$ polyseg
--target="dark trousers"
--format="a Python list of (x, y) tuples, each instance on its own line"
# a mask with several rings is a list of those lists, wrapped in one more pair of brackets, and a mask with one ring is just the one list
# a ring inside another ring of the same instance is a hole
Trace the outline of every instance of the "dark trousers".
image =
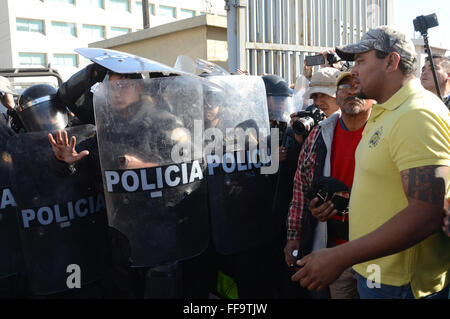
[(217, 295), (217, 275), (219, 270), (232, 278), (236, 283), (238, 290), (239, 299), (270, 299), (275, 297), (273, 278), (271, 271), (273, 269), (270, 260), (267, 255), (267, 245), (262, 245), (255, 248), (233, 254), (227, 255), (219, 254), (214, 248), (211, 243), (206, 251), (200, 255), (185, 261), (181, 262), (182, 266), (183, 298), (196, 299), (204, 299), (208, 298), (210, 293)]

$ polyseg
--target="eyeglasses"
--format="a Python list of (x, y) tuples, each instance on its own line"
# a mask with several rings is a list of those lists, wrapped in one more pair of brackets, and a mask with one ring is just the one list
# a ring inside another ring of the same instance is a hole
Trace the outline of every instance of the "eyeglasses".
[(357, 84), (353, 83), (354, 84), (347, 83), (346, 84), (342, 84), (338, 86), (337, 87), (338, 90), (342, 90), (355, 89), (357, 88)]

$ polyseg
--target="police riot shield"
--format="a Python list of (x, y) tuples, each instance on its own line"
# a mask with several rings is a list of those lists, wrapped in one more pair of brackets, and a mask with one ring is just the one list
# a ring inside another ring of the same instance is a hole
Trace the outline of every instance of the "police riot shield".
[(100, 84), (94, 95), (94, 106), (97, 129), (97, 134), (107, 207), (109, 225), (124, 235), (128, 241), (132, 266), (137, 267), (153, 266), (189, 258), (201, 253), (208, 245), (208, 219), (206, 185), (204, 181), (205, 164), (202, 160), (201, 152), (203, 121), (202, 79), (191, 76), (172, 76), (140, 80), (121, 80)]
[(273, 223), (275, 219), (271, 211), (275, 182), (275, 174), (264, 174), (263, 168), (271, 164), (268, 110), (264, 84), (260, 77), (231, 75), (233, 76), (212, 76), (207, 78), (223, 90), (221, 91), (214, 88), (217, 108), (213, 109), (205, 102), (205, 156), (208, 167), (207, 178), (213, 242), (218, 252), (225, 254), (232, 254), (256, 247), (270, 240), (274, 234)]
[(8, 291), (7, 287), (3, 285), (10, 278), (17, 275), (19, 271), (19, 265), (21, 253), (19, 241), (16, 213), (16, 203), (11, 188), (9, 173), (11, 164), (11, 156), (6, 152), (7, 141), (10, 136), (6, 128), (0, 125), (0, 193), (1, 191), (0, 204), (0, 298), (5, 297), (13, 297), (12, 295), (4, 296)]
[[(77, 167), (77, 172), (71, 176), (67, 176), (56, 168), (56, 160), (47, 136), (48, 132), (37, 132), (18, 134), (9, 139), (7, 148), (12, 160), (11, 174), (12, 189), (16, 200), (20, 239), (31, 293), (35, 295), (48, 295), (87, 285), (102, 278), (105, 273), (108, 243), (107, 232), (106, 207), (102, 190), (96, 189), (93, 180), (90, 160), (87, 156)], [(67, 129), (69, 135), (77, 137), (77, 148), (84, 149), (84, 145), (95, 137), (95, 127), (91, 125), (83, 125)]]
[(293, 100), (292, 96), (267, 96), (268, 107), (269, 111), (269, 118), (278, 121), (288, 123), (290, 122), (290, 115), (297, 111), (294, 107)]
[(157, 72), (167, 75), (189, 75), (189, 73), (173, 68), (162, 63), (128, 53), (109, 49), (97, 48), (78, 48), (73, 50), (86, 58), (108, 69), (121, 74), (134, 73)]

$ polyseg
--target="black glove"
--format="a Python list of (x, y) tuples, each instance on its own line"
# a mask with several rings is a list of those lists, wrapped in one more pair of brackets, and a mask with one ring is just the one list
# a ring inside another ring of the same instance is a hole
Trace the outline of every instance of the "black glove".
[(90, 75), (90, 79), (91, 79), (90, 83), (89, 88), (93, 85), (98, 82), (102, 82), (104, 79), (108, 71), (109, 70), (99, 64), (95, 63), (92, 64), (88, 65), (86, 68)]
[(95, 63), (94, 63), (87, 66), (70, 77), (70, 79), (62, 84), (59, 88), (57, 94), (58, 102), (60, 106), (67, 106), (71, 112), (73, 112), (84, 124), (94, 124), (94, 116), (91, 88), (95, 83), (103, 81), (104, 78), (108, 70), (100, 65)]
[(24, 131), (25, 129), (22, 123), (22, 122), (17, 114), (16, 110), (10, 109), (9, 108), (7, 112), (8, 118), (8, 123), (11, 128), (14, 132), (18, 133), (22, 130)]

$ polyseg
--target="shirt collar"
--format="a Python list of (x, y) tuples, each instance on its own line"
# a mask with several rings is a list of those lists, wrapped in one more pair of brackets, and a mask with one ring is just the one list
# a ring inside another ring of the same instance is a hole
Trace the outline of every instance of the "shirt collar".
[(415, 79), (411, 80), (406, 84), (392, 96), (389, 100), (382, 104), (374, 104), (372, 111), (372, 117), (376, 117), (380, 114), (385, 110), (391, 111), (397, 109), (401, 105), (413, 94), (418, 90), (423, 89), (419, 79), (415, 78)]

